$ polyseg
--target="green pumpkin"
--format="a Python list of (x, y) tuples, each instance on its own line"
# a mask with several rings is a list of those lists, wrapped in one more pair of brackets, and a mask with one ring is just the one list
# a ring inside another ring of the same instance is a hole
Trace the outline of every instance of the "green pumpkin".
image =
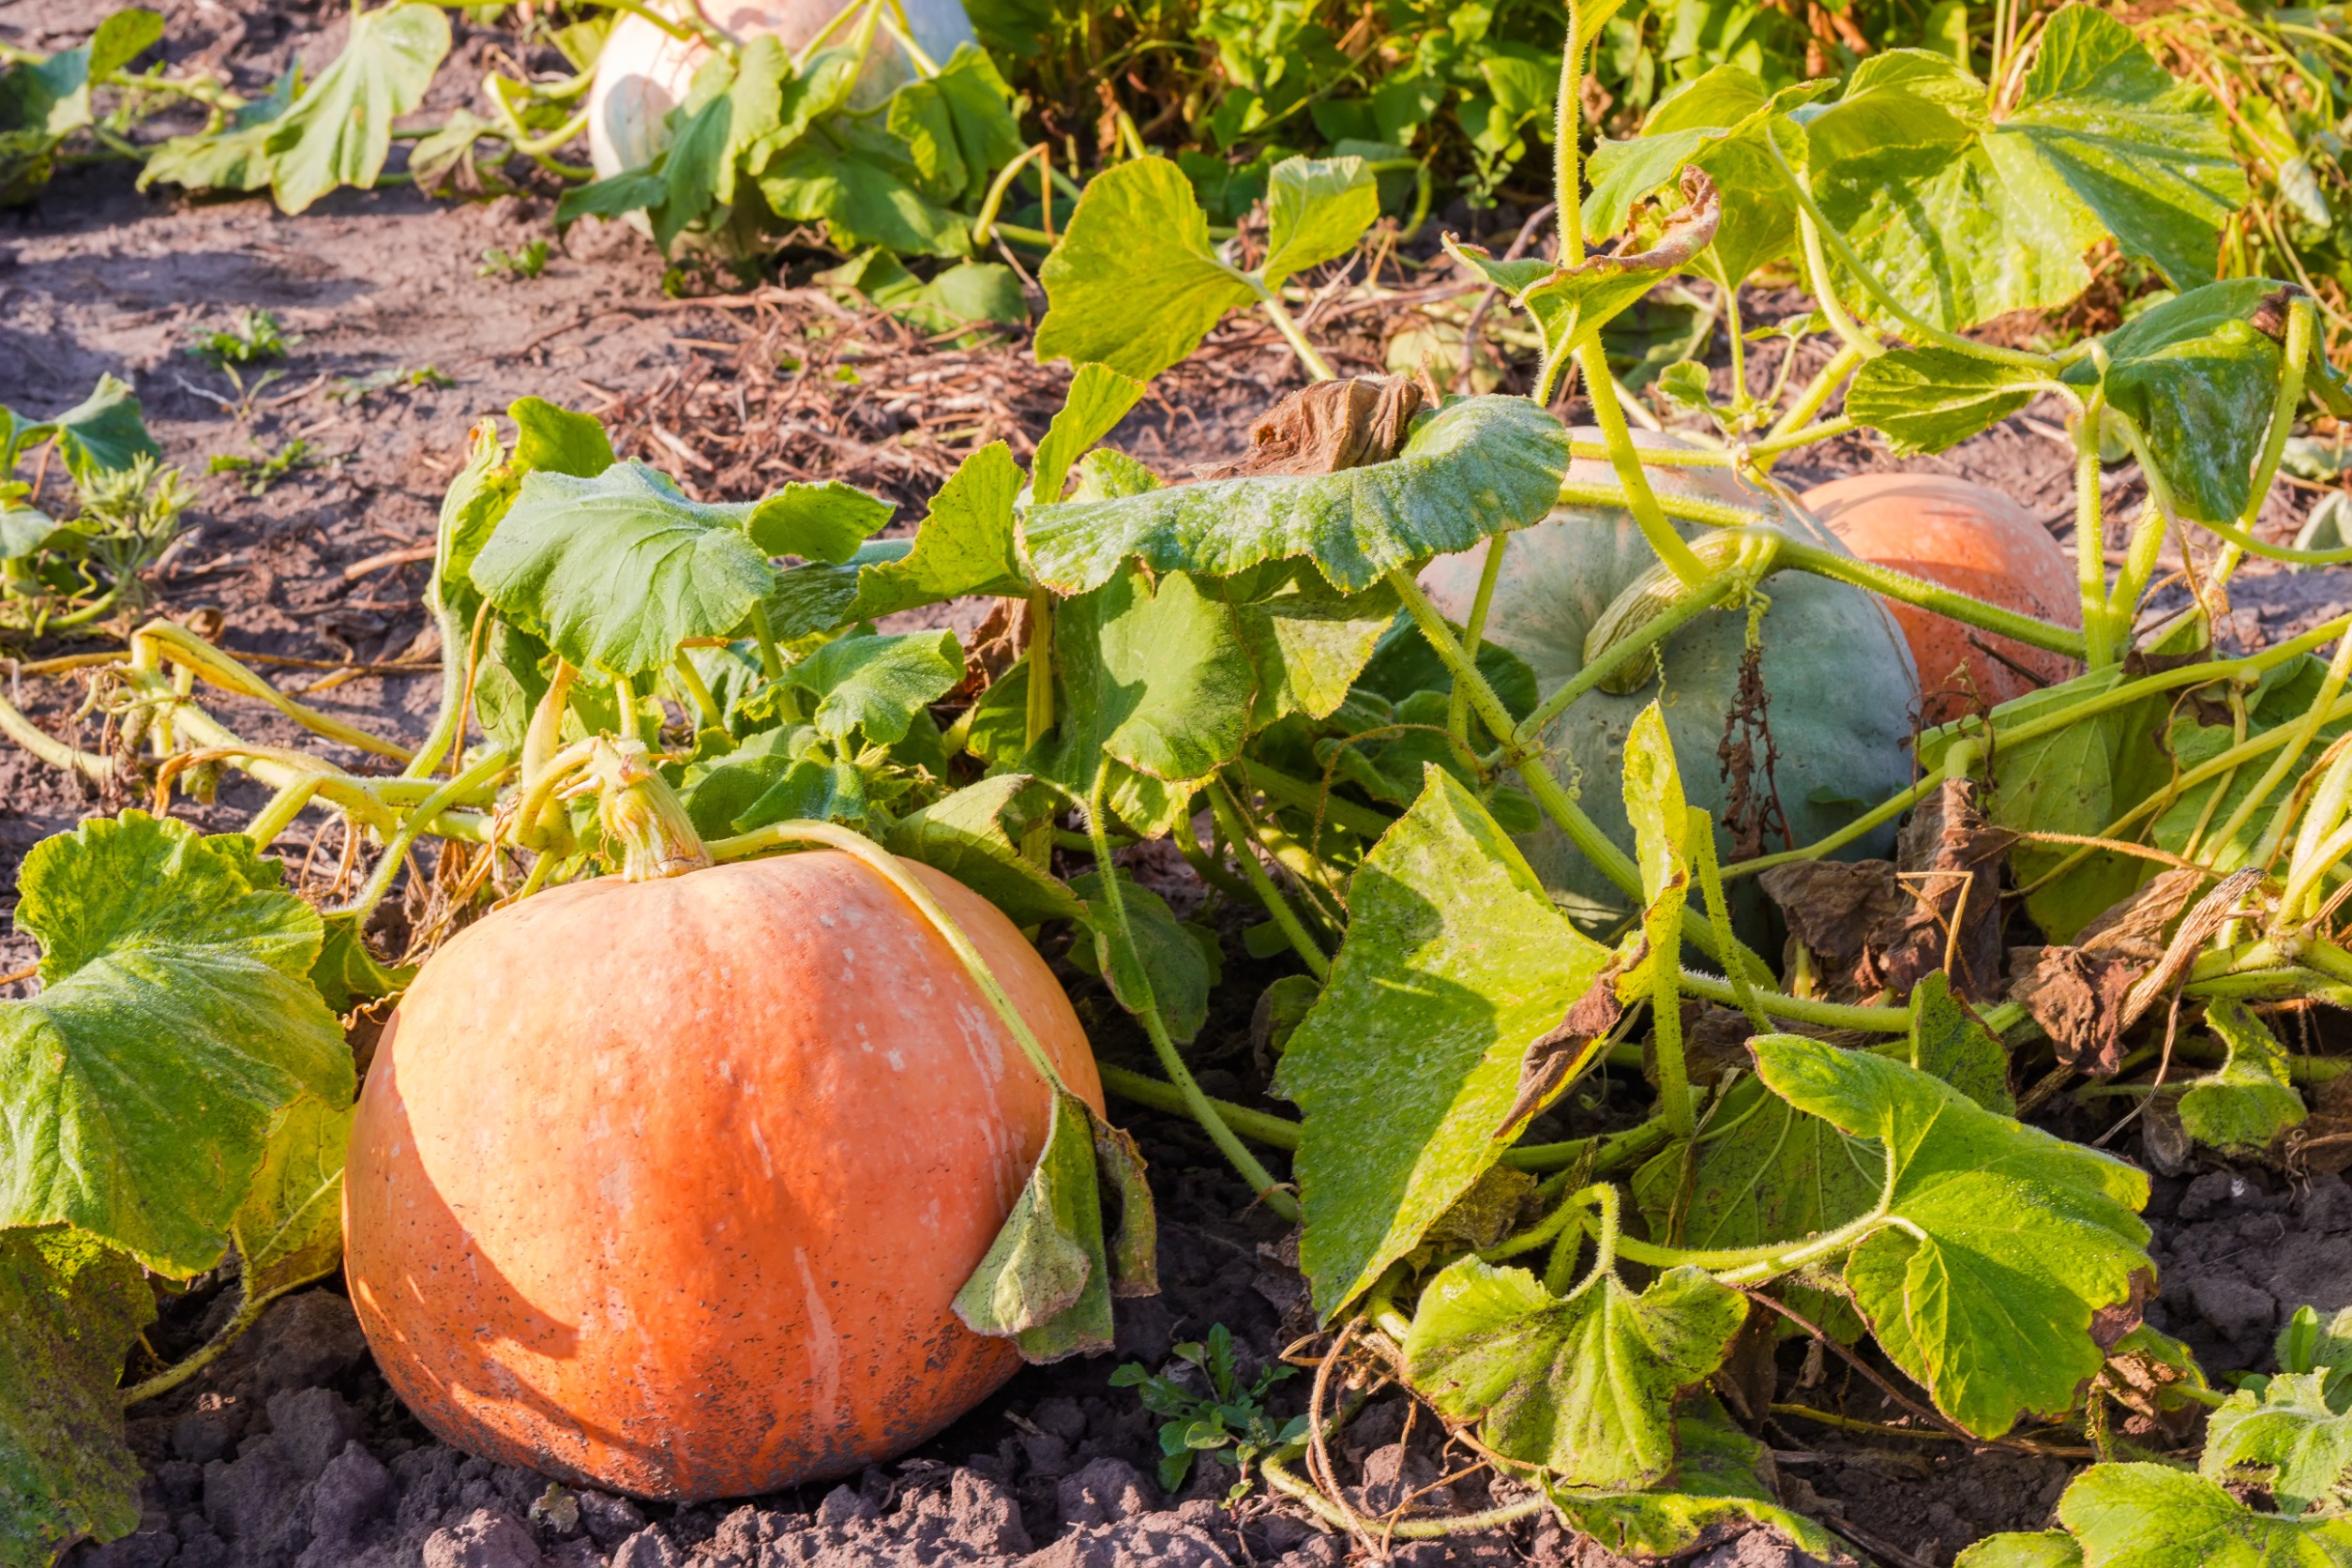
[[(1915, 666), (1898, 626), (1873, 595), (1805, 573), (1786, 570), (1765, 580), (1760, 666), (1778, 757), (1772, 772), (1779, 800), (1799, 846), (1824, 837), (1913, 781), (1911, 745), (1920, 694)], [(1749, 615), (1735, 608), (1707, 612), (1671, 637), (1663, 649), (1661, 675), (1628, 696), (1590, 691), (1553, 722), (1544, 737), (1552, 766), (1594, 822), (1631, 854), (1634, 839), (1621, 793), (1625, 736), (1639, 711), (1661, 699), (1688, 800), (1715, 818), (1719, 854), (1731, 858), (1718, 752), (1737, 696)], [(1582, 668), (1586, 633), (1609, 604), (1657, 561), (1636, 522), (1624, 510), (1562, 506), (1538, 525), (1511, 535), (1485, 635), (1528, 662), (1547, 695)], [(1635, 912), (1633, 901), (1578, 852), (1550, 821), (1517, 840), (1538, 876), (1573, 919), (1594, 932), (1617, 927)], [(1825, 527), (1792, 503), (1741, 484), (1723, 469), (1648, 467), (1653, 490), (1776, 511), (1781, 529), (1804, 543), (1847, 554)], [(1431, 562), (1420, 580), (1440, 611), (1457, 623), (1467, 620), (1484, 564), (1484, 547)], [(1850, 844), (1839, 858), (1885, 856), (1894, 831), (1887, 825)], [(1606, 462), (1577, 460), (1569, 482), (1606, 482), (1614, 476)], [(1671, 439), (1635, 432), (1640, 445), (1680, 445)], [(1708, 524), (1678, 523), (1685, 538), (1709, 532)], [(1752, 882), (1737, 902), (1753, 910)], [(1578, 441), (1598, 441), (1598, 431), (1578, 430)]]

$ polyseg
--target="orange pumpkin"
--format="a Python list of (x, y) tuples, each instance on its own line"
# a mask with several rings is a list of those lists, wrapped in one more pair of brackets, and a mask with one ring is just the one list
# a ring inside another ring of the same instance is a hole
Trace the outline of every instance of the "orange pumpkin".
[[(1806, 491), (1801, 500), (1856, 556), (2049, 623), (2079, 629), (2081, 611), (2074, 562), (2041, 524), (2007, 496), (1981, 485), (1950, 476), (1887, 473), (1848, 476)], [(2075, 662), (1912, 606), (1888, 602), (1917, 661), (1926, 724), (1939, 724), (1971, 710), (1970, 689), (1995, 705), (2078, 672)]]
[[(381, 1367), (407, 1406), (445, 1440), (495, 1460), (644, 1497), (687, 1500), (750, 1494), (853, 1471), (925, 1440), (1002, 1384), (1019, 1364), (1011, 1343), (972, 1334), (950, 1311), (1019, 1195), (1048, 1131), (1050, 1093), (943, 939), (881, 874), (840, 852), (820, 851), (733, 864), (645, 883), (606, 879), (550, 890), (476, 923), (430, 959), (389, 1023), (361, 1095), (346, 1174), (345, 1231), (350, 1293)], [(1100, 1108), (1101, 1091), (1085, 1033), (1048, 966), (998, 910), (943, 874), (910, 865), (975, 944), (1074, 1092)]]

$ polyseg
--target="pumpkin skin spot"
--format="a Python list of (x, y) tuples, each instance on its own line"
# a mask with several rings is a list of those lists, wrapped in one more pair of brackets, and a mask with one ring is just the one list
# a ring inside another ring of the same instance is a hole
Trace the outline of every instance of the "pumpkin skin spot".
[[(1019, 1364), (1012, 1346), (963, 1329), (949, 1305), (1001, 1227), (1044, 1141), (1050, 1097), (938, 935), (897, 891), (849, 855), (819, 850), (632, 884), (611, 879), (553, 889), (469, 927), (430, 959), (387, 1026), (360, 1100), (345, 1188), (345, 1238), (352, 1299), (387, 1380), (435, 1434), (476, 1455), (641, 1497), (689, 1500), (747, 1494), (851, 1473), (924, 1440), (1002, 1384)], [(1099, 1108), (1100, 1084), (1082, 1028), (1045, 963), (998, 911), (944, 875), (912, 866), (980, 949), (1073, 1090)], [(856, 983), (843, 985), (837, 932), (857, 931)]]

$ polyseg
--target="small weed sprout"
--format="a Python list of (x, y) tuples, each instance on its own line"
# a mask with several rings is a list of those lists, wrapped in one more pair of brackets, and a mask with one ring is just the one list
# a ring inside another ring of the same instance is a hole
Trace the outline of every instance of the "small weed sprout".
[(512, 281), (535, 279), (544, 272), (549, 255), (549, 246), (545, 238), (535, 238), (512, 251), (503, 248), (486, 249), (482, 253), (482, 264), (476, 269), (475, 276), (481, 278), (498, 277)]
[(1279, 1425), (1263, 1410), (1263, 1400), (1274, 1385), (1296, 1374), (1298, 1368), (1277, 1362), (1268, 1364), (1247, 1390), (1238, 1385), (1230, 1332), (1221, 1323), (1212, 1329), (1205, 1343), (1186, 1342), (1173, 1346), (1173, 1355), (1198, 1368), (1212, 1387), (1206, 1397), (1170, 1378), (1149, 1373), (1140, 1364), (1128, 1363), (1110, 1374), (1112, 1387), (1135, 1387), (1145, 1409), (1161, 1417), (1159, 1481), (1170, 1492), (1183, 1485), (1201, 1454), (1235, 1467), (1239, 1473), (1228, 1501), (1237, 1500), (1250, 1489), (1249, 1466), (1260, 1454), (1289, 1441), (1305, 1430), (1307, 1418), (1304, 1414)]

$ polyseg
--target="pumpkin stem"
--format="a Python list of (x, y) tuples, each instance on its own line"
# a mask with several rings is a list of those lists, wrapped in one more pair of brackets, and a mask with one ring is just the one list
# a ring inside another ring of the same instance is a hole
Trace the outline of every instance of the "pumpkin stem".
[(647, 746), (634, 739), (599, 737), (593, 744), (589, 765), (599, 785), (599, 820), (607, 835), (620, 842), (624, 850), (623, 878), (641, 882), (680, 875), (715, 864), (681, 801), (648, 759)]

